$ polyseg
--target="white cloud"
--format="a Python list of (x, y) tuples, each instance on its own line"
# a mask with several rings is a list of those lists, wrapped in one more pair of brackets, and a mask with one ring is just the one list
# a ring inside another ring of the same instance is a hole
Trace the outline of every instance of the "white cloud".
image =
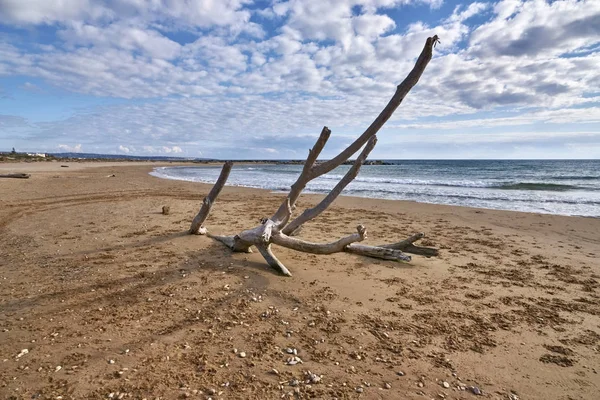
[[(0, 0), (0, 21), (7, 23), (24, 24), (38, 24), (43, 23), (50, 24), (59, 22), (82, 21), (97, 23), (122, 19), (134, 19), (151, 23), (177, 24), (189, 28), (205, 28), (215, 26), (229, 26), (239, 31), (243, 30), (245, 24), (249, 23), (250, 11), (242, 9), (247, 0), (187, 0), (183, 1), (179, 0)], [(257, 28), (253, 27), (251, 31)]]
[(183, 150), (178, 146), (174, 146), (170, 147), (167, 146), (163, 146), (162, 149), (163, 152), (168, 154), (169, 153), (182, 153)]
[(66, 152), (81, 152), (82, 150), (82, 144), (70, 145), (64, 144), (60, 144), (56, 147), (60, 150)]
[[(125, 143), (118, 151), (166, 154), (193, 153), (202, 147), (205, 155), (225, 154), (226, 148), (241, 143), (247, 148), (279, 150), (278, 158), (289, 154), (312, 143), (298, 136), (317, 133), (324, 124), (335, 128), (334, 134), (358, 134), (377, 115), (413, 64), (427, 37), (437, 33), (442, 39), (424, 76), (391, 119), (388, 131), (404, 129), (474, 129), (478, 127), (505, 128), (535, 124), (598, 124), (600, 45), (600, 2), (587, 0), (525, 1), (503, 0), (493, 5), (479, 2), (462, 5), (436, 22), (413, 21), (409, 26), (401, 26), (391, 17), (408, 9), (390, 10), (416, 1), (402, 0), (295, 0), (277, 2), (261, 10), (250, 11), (246, 0), (124, 0), (86, 1), (0, 0), (0, 22), (18, 26), (46, 24), (58, 30), (53, 44), (23, 46), (23, 38), (3, 37), (0, 41), (0, 77), (24, 76), (30, 81), (86, 95), (137, 100), (114, 106), (96, 106), (59, 121), (40, 123), (4, 118), (11, 134), (42, 141), (55, 148), (69, 137), (81, 142), (87, 150), (101, 148), (108, 143)], [(277, 28), (268, 32), (256, 22), (266, 19)], [(425, 0), (416, 3), (437, 7), (442, 2)], [(499, 110), (510, 118), (487, 114)], [(28, 81), (22, 89), (34, 89)]]
[(536, 123), (557, 124), (570, 124), (574, 125), (585, 124), (600, 124), (600, 107), (588, 107), (586, 108), (578, 108), (536, 111), (523, 113), (516, 116), (507, 117), (466, 119), (457, 121), (414, 123), (389, 124), (388, 128), (413, 129), (442, 129), (446, 130), (451, 129), (479, 128), (500, 127), (507, 127), (524, 125), (528, 125)]
[(95, 19), (107, 16), (111, 13), (103, 5), (93, 1), (87, 0), (0, 0), (0, 21), (5, 23), (30, 24), (51, 23), (79, 19)]
[(132, 52), (135, 51), (141, 51), (151, 57), (166, 59), (171, 59), (176, 57), (179, 53), (182, 46), (175, 42), (150, 29), (145, 29), (120, 23), (111, 24), (105, 27), (99, 27), (78, 22), (74, 22), (69, 25), (68, 29), (63, 30), (59, 34), (65, 41), (65, 43), (72, 45), (92, 45), (103, 48), (108, 48), (115, 47)]
[(470, 39), (471, 52), (483, 57), (490, 56), (526, 57), (530, 58), (556, 56), (598, 43), (600, 35), (600, 4), (597, 0), (563, 1), (556, 1), (549, 3), (545, 1), (528, 1), (520, 2), (512, 0), (506, 0), (495, 5), (496, 18), (476, 29)]

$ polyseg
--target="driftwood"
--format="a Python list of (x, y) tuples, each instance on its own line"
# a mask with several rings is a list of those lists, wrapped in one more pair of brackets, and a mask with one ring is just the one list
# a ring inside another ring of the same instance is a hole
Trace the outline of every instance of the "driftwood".
[(192, 222), (190, 229), (190, 233), (203, 235), (207, 233), (207, 230), (202, 225), (208, 216), (213, 205), (217, 197), (220, 193), (227, 180), (233, 165), (233, 162), (226, 162), (221, 171), (220, 176), (207, 197), (204, 198), (203, 203), (198, 213)]
[[(300, 175), (292, 186), (287, 196), (278, 209), (271, 217), (262, 219), (260, 225), (231, 236), (218, 236), (210, 234), (203, 225), (216, 198), (227, 180), (232, 167), (232, 162), (226, 162), (216, 183), (204, 201), (189, 230), (193, 234), (204, 234), (224, 244), (235, 252), (252, 252), (251, 247), (255, 246), (270, 266), (284, 275), (292, 276), (290, 272), (273, 253), (271, 244), (277, 245), (298, 251), (316, 254), (330, 254), (340, 252), (346, 252), (388, 260), (403, 261), (410, 261), (411, 257), (403, 252), (431, 256), (437, 255), (437, 249), (416, 246), (412, 244), (423, 237), (422, 233), (414, 235), (400, 242), (378, 246), (368, 246), (357, 243), (366, 239), (366, 228), (360, 224), (357, 228), (357, 232), (330, 243), (313, 243), (294, 237), (300, 230), (304, 224), (315, 218), (328, 208), (350, 182), (354, 179), (377, 142), (376, 134), (394, 112), (411, 89), (415, 86), (432, 57), (432, 51), (438, 41), (438, 36), (427, 38), (425, 45), (412, 70), (398, 87), (391, 100), (369, 127), (351, 144), (332, 159), (317, 164), (316, 161), (332, 132), (325, 126), (314, 146), (310, 150)], [(310, 181), (329, 172), (343, 163), (364, 146), (362, 151), (346, 174), (324, 199), (314, 207), (306, 210), (290, 222), (295, 205), (303, 190)]]
[(22, 173), (13, 173), (11, 174), (0, 174), (0, 178), (11, 178), (26, 179), (30, 178), (31, 175), (30, 174)]

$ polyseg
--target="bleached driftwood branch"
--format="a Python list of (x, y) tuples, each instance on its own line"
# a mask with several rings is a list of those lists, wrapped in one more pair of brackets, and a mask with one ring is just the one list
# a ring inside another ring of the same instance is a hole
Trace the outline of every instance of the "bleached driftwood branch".
[(221, 172), (217, 181), (209, 193), (204, 199), (201, 207), (198, 213), (192, 222), (190, 229), (190, 233), (203, 235), (207, 233), (207, 230), (202, 225), (208, 216), (213, 205), (217, 197), (220, 193), (227, 180), (233, 165), (232, 161), (227, 161), (223, 166)]
[[(410, 256), (405, 255), (402, 251), (421, 251), (417, 254), (433, 255), (438, 250), (413, 246), (413, 242), (423, 237), (420, 233), (398, 243), (376, 246), (367, 246), (356, 243), (366, 238), (366, 229), (361, 224), (357, 229), (357, 233), (342, 238), (334, 242), (321, 244), (309, 242), (290, 236), (299, 231), (303, 224), (315, 218), (328, 208), (344, 189), (357, 175), (361, 167), (376, 144), (376, 134), (391, 116), (409, 92), (417, 83), (432, 57), (432, 49), (438, 41), (438, 36), (427, 38), (425, 45), (412, 70), (400, 85), (387, 105), (369, 127), (351, 144), (332, 159), (321, 163), (315, 163), (332, 132), (325, 126), (314, 146), (309, 152), (301, 173), (278, 209), (270, 218), (263, 219), (260, 225), (231, 236), (207, 235), (224, 244), (235, 252), (251, 252), (251, 247), (255, 246), (270, 266), (284, 275), (291, 276), (290, 272), (273, 253), (271, 243), (298, 251), (316, 254), (330, 254), (343, 251), (370, 257), (400, 261), (410, 261)], [(289, 222), (293, 210), (300, 195), (310, 181), (331, 171), (346, 161), (364, 146), (364, 148), (347, 173), (324, 199), (314, 207), (306, 210), (298, 217)], [(218, 180), (195, 219), (189, 232), (196, 233), (202, 230), (201, 226), (227, 178), (226, 163)]]
[(313, 208), (307, 209), (298, 217), (296, 218), (285, 227), (282, 232), (287, 235), (292, 235), (300, 229), (303, 224), (315, 218), (328, 208), (350, 182), (355, 179), (361, 167), (371, 151), (375, 146), (377, 142), (376, 136), (373, 136), (366, 145), (361, 153), (352, 166), (345, 175), (321, 202)]

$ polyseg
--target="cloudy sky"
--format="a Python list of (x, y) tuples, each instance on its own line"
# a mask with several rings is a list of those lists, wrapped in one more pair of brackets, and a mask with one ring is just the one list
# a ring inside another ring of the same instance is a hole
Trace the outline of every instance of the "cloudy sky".
[(103, 153), (141, 155), (173, 155), (187, 157), (275, 159), (304, 158), (324, 124), (334, 132), (322, 156), (332, 156), (366, 128), (394, 93), (396, 85), (404, 79), (429, 36), (436, 34), (442, 39), (423, 77), (381, 132), (371, 158), (423, 159), (450, 158), (600, 158), (600, 0), (466, 2), (445, 0), (0, 0), (0, 150)]

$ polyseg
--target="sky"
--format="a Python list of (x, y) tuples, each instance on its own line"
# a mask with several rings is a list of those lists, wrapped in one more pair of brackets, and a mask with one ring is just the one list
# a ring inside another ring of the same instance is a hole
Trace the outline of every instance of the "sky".
[(378, 135), (378, 143), (370, 158), (397, 159), (475, 159), (600, 158), (600, 0), (587, 0), (467, 2), (447, 0), (0, 0), (0, 151), (73, 152), (238, 159), (304, 159), (324, 125), (333, 131), (321, 158), (331, 158), (361, 134), (383, 108), (412, 67), (428, 37), (437, 34), (441, 40), (425, 73)]

